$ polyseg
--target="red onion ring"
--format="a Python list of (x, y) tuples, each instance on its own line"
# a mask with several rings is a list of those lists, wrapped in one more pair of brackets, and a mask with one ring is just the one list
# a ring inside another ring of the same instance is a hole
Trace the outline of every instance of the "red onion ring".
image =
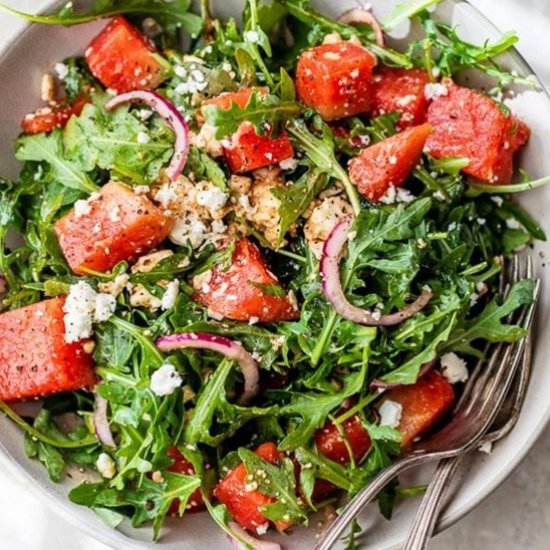
[(359, 308), (348, 301), (341, 286), (339, 264), (341, 252), (348, 239), (348, 233), (354, 219), (350, 217), (336, 225), (325, 242), (322, 253), (320, 268), (323, 292), (326, 298), (333, 306), (337, 313), (348, 320), (366, 326), (391, 326), (396, 325), (410, 318), (423, 309), (428, 303), (432, 296), (432, 291), (428, 287), (424, 287), (419, 297), (403, 309), (391, 314), (377, 316), (370, 311)]
[(105, 105), (105, 109), (109, 111), (124, 103), (131, 102), (141, 102), (146, 104), (158, 114), (173, 130), (176, 136), (176, 140), (174, 146), (174, 154), (166, 170), (167, 175), (172, 181), (176, 180), (183, 170), (187, 161), (189, 149), (189, 132), (187, 124), (181, 114), (172, 103), (159, 94), (153, 91), (139, 90), (121, 94), (108, 101)]
[[(386, 383), (378, 379), (374, 379), (369, 385), (370, 390), (390, 390), (399, 388), (405, 385), (403, 384), (390, 384)], [(417, 380), (421, 379), (423, 377), (434, 368), (436, 364), (435, 360), (428, 363), (424, 364), (421, 368), (418, 375)]]
[(194, 333), (190, 332), (166, 336), (159, 338), (156, 342), (157, 347), (163, 352), (167, 352), (176, 350), (189, 348), (210, 350), (224, 355), (228, 358), (238, 362), (242, 370), (244, 378), (244, 390), (242, 395), (239, 400), (239, 404), (247, 404), (259, 392), (260, 384), (259, 368), (257, 363), (250, 353), (245, 350), (241, 344), (225, 337), (207, 333)]
[(384, 48), (385, 42), (384, 35), (381, 26), (375, 16), (368, 10), (364, 8), (354, 8), (344, 13), (338, 20), (339, 22), (350, 25), (354, 25), (358, 23), (363, 23), (372, 27), (375, 35), (375, 43)]
[(114, 448), (116, 445), (110, 427), (107, 414), (108, 403), (107, 400), (96, 393), (95, 396), (95, 408), (93, 416), (93, 423), (95, 432), (99, 440), (103, 445)]
[[(278, 543), (255, 538), (237, 524), (237, 523), (230, 521), (227, 526), (236, 534), (250, 545), (258, 550), (281, 550), (281, 547)], [(244, 550), (244, 547), (238, 540), (228, 534), (227, 537), (230, 543), (235, 550)]]

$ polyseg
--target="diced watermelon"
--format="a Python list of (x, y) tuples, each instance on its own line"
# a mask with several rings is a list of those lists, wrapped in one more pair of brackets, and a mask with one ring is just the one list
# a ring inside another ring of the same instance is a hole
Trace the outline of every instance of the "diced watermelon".
[[(276, 499), (265, 495), (256, 490), (251, 490), (246, 479), (248, 474), (244, 464), (240, 464), (227, 475), (224, 479), (219, 482), (214, 491), (214, 496), (222, 503), (226, 505), (229, 512), (235, 521), (247, 530), (260, 534), (264, 532), (266, 524), (272, 523), (281, 531), (287, 529), (290, 525), (284, 522), (270, 522), (261, 511), (261, 507), (276, 502)], [(263, 443), (254, 452), (270, 464), (276, 464), (282, 458), (282, 454), (277, 450), (277, 446), (273, 443)]]
[(423, 148), (432, 130), (430, 124), (424, 124), (419, 126), (411, 128), (364, 149), (360, 154), (349, 162), (349, 174), (352, 181), (357, 185), (359, 192), (371, 201), (375, 202), (381, 199), (392, 186), (396, 188), (402, 186), (420, 160)]
[(374, 92), (372, 116), (377, 116), (396, 111), (401, 111), (401, 117), (397, 123), (397, 129), (402, 130), (425, 123), (428, 106), (428, 102), (425, 95), (425, 86), (431, 82), (426, 71), (419, 69), (406, 69), (383, 67), (374, 75)]
[(21, 123), (24, 134), (34, 134), (51, 132), (56, 128), (64, 128), (72, 116), (79, 116), (86, 104), (90, 102), (89, 98), (85, 96), (81, 96), (71, 105), (60, 104), (56, 106), (39, 109), (35, 113), (27, 114)]
[(296, 72), (296, 84), (298, 95), (302, 102), (316, 110), (326, 120), (336, 120), (349, 116), (369, 112), (372, 106), (373, 92), (373, 84), (372, 80), (373, 68), (376, 64), (376, 58), (370, 51), (359, 45), (349, 42), (341, 42), (334, 44), (325, 44), (309, 49), (300, 56)]
[(147, 253), (165, 240), (171, 230), (172, 222), (166, 215), (145, 196), (134, 193), (130, 188), (118, 183), (110, 182), (103, 187), (98, 198), (89, 202), (89, 212), (79, 216), (75, 209), (55, 223), (55, 230), (62, 250), (72, 270), (78, 274), (86, 274), (86, 270), (105, 272), (109, 270), (121, 261), (133, 262), (140, 255)]
[(243, 173), (267, 166), (275, 164), (293, 157), (294, 153), (293, 148), (287, 133), (283, 131), (277, 137), (259, 136), (251, 123), (242, 123), (238, 130), (229, 140), (229, 145), (224, 147), (224, 155), (232, 173), (237, 174)]
[(244, 238), (237, 241), (232, 259), (232, 265), (225, 271), (222, 266), (214, 268), (207, 283), (198, 288), (193, 298), (197, 302), (208, 307), (213, 316), (242, 321), (276, 322), (295, 319), (299, 317), (299, 311), (288, 293), (286, 296), (275, 275), (271, 273), (258, 247), (248, 239)]
[[(175, 461), (168, 469), (169, 472), (177, 473), (185, 475), (194, 475), (195, 471), (193, 466), (174, 445), (167, 450), (167, 455)], [(199, 488), (189, 497), (186, 508), (186, 513), (191, 513), (203, 511), (206, 508), (204, 502), (200, 488)], [(180, 502), (179, 499), (174, 499), (169, 510), (169, 514), (174, 516), (178, 514)]]
[(444, 82), (447, 94), (437, 96), (428, 109), (427, 121), (435, 129), (426, 144), (426, 149), (434, 158), (453, 157), (467, 157), (470, 161), (469, 166), (465, 168), (464, 172), (480, 180), (497, 184), (509, 183), (513, 175), (513, 158), (516, 151), (526, 143), (529, 137), (529, 128), (510, 114), (505, 114), (494, 100), (473, 90), (455, 84), (447, 78)]
[(0, 314), (0, 401), (12, 401), (36, 398), (62, 392), (93, 388), (96, 381), (92, 356), (84, 351), (85, 342), (66, 344), (63, 306), (65, 302), (65, 297), (58, 297)]
[(253, 92), (257, 92), (262, 95), (266, 95), (269, 91), (263, 87), (243, 87), (235, 92), (225, 92), (215, 97), (205, 100), (202, 104), (202, 108), (211, 105), (215, 106), (223, 110), (228, 110), (232, 107), (233, 103), (237, 104), (242, 109), (244, 109), (248, 103)]
[[(348, 448), (339, 430), (331, 421), (327, 421), (324, 427), (315, 433), (315, 442), (319, 452), (329, 459), (336, 462), (346, 464), (350, 462), (350, 457)], [(348, 443), (352, 450), (355, 462), (359, 462), (366, 454), (371, 446), (371, 441), (367, 431), (362, 424), (360, 418), (357, 414), (344, 421), (341, 427), (345, 434)]]
[(86, 51), (85, 58), (92, 73), (105, 87), (120, 93), (141, 89), (154, 89), (166, 79), (164, 67), (156, 56), (157, 51), (153, 43), (142, 33), (122, 16), (117, 16), (93, 39)]
[[(287, 133), (283, 131), (275, 137), (271, 136), (269, 132), (262, 136), (257, 134), (253, 125), (246, 122), (241, 124), (237, 132), (224, 141), (223, 149), (226, 160), (232, 173), (242, 173), (278, 163), (292, 157), (294, 153), (293, 148)], [(242, 88), (235, 93), (224, 93), (217, 97), (204, 102), (203, 106), (212, 105), (224, 110), (229, 110), (234, 102), (242, 109), (246, 106), (254, 90), (266, 95), (267, 91), (263, 88)]]
[(411, 444), (413, 440), (424, 435), (438, 423), (451, 408), (455, 400), (455, 394), (452, 386), (438, 371), (431, 371), (414, 384), (400, 387), (386, 393), (382, 401), (389, 400), (398, 403), (402, 406), (402, 413), (400, 423), (397, 428), (402, 434), (401, 446), (405, 448)]

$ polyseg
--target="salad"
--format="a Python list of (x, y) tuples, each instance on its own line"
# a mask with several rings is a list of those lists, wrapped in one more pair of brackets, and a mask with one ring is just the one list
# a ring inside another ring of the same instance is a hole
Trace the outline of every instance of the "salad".
[[(495, 58), (516, 43), (512, 32), (496, 42), (473, 45), (430, 13), (434, 0), (416, 0), (400, 5), (381, 23), (367, 9), (353, 9), (334, 19), (317, 12), (308, 0), (247, 1), (241, 25), (213, 18), (207, 0), (201, 2), (201, 16), (189, 12), (189, 1), (102, 0), (83, 12), (68, 4), (55, 15), (17, 14), (37, 23), (71, 25), (106, 18), (106, 25), (79, 57), (53, 61), (40, 86), (44, 106), (24, 117), (14, 151), (22, 166), (18, 181), (0, 180), (0, 268), (3, 290), (0, 319), (0, 409), (23, 429), (26, 454), (42, 463), (55, 483), (75, 464), (88, 478), (69, 492), (70, 501), (90, 508), (115, 527), (128, 516), (135, 527), (150, 523), (156, 540), (167, 517), (207, 511), (237, 546), (255, 547), (270, 528), (289, 533), (308, 522), (310, 515), (358, 492), (374, 475), (444, 421), (487, 342), (511, 342), (523, 337), (523, 330), (506, 322), (511, 311), (532, 301), (534, 281), (522, 279), (503, 297), (498, 294), (498, 279), (507, 255), (545, 236), (539, 225), (510, 199), (512, 194), (545, 184), (547, 179), (533, 181), (513, 163), (531, 131), (503, 102), (511, 85), (531, 87), (536, 83), (502, 69)], [(387, 34), (409, 18), (424, 32), (402, 52), (387, 44)], [(378, 496), (381, 511), (388, 519), (397, 500), (423, 491), (394, 482)], [(457, 79), (464, 68), (486, 72), (495, 86), (490, 90), (473, 90)], [(8, 245), (8, 233), (15, 230), (23, 238), (18, 248)], [(350, 546), (360, 528), (354, 524)]]

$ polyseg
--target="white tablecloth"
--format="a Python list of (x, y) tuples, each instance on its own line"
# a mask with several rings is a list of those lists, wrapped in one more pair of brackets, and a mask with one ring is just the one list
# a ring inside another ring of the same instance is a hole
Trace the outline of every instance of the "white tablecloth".
[[(547, 488), (550, 477), (550, 429), (548, 429), (527, 459), (501, 488), (473, 513), (434, 541), (432, 547), (438, 550), (548, 550), (550, 546), (550, 495)], [(105, 546), (84, 535), (77, 529), (67, 524), (28, 491), (26, 487), (11, 479), (0, 470), (0, 550), (109, 550)], [(515, 29), (521, 38), (519, 49), (532, 65), (542, 80), (550, 87), (550, 2), (546, 0), (473, 0), (471, 1), (503, 30)], [(8, 3), (21, 9), (33, 10), (33, 0), (13, 0)], [(13, 31), (18, 23), (14, 23), (8, 30)], [(1, 28), (3, 36), (7, 29)]]

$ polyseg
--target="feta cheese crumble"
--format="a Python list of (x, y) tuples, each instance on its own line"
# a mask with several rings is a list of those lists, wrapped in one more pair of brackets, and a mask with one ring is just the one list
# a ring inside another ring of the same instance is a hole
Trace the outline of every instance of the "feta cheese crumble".
[(97, 200), (101, 198), (100, 193), (94, 192), (85, 200), (77, 200), (74, 205), (74, 214), (77, 219), (83, 216), (90, 214), (92, 209), (92, 203)]
[(425, 85), (424, 92), (425, 98), (429, 101), (435, 99), (439, 97), (448, 95), (448, 89), (445, 85), (438, 83), (430, 83)]
[(244, 33), (244, 36), (246, 40), (252, 43), (256, 43), (258, 42), (260, 37), (259, 36), (258, 32), (254, 31), (248, 31)]
[(149, 143), (150, 139), (149, 135), (147, 133), (140, 131), (137, 136), (137, 142), (140, 144), (145, 144)]
[(116, 464), (114, 460), (106, 453), (101, 453), (98, 458), (96, 462), (96, 466), (99, 472), (103, 477), (107, 479), (111, 479), (115, 476), (116, 472)]
[(396, 402), (389, 400), (385, 400), (379, 408), (378, 412), (380, 416), (380, 426), (389, 426), (393, 428), (397, 428), (400, 423), (403, 409), (402, 405)]
[(116, 309), (116, 299), (112, 294), (97, 293), (90, 285), (83, 281), (77, 283), (71, 286), (63, 309), (64, 313), (65, 335), (65, 339), (67, 343), (77, 342), (92, 336), (94, 322), (102, 322), (108, 320), (114, 313)]
[(198, 204), (206, 207), (211, 211), (215, 211), (221, 209), (227, 202), (230, 196), (217, 187), (213, 185), (208, 188), (197, 193), (196, 199)]
[(93, 330), (92, 323), (96, 305), (96, 300), (97, 294), (91, 286), (80, 280), (77, 284), (71, 285), (70, 290), (63, 308), (64, 313), (65, 335), (65, 339), (67, 343), (73, 343), (91, 337)]
[(465, 361), (456, 354), (452, 352), (443, 355), (440, 360), (443, 376), (452, 384), (463, 382), (461, 383), (468, 381), (469, 373)]
[(408, 203), (414, 200), (415, 196), (408, 190), (400, 187), (395, 187), (394, 185), (390, 185), (390, 186), (386, 192), (379, 200), (380, 203), (390, 205), (388, 204), (403, 203)]
[(285, 160), (284, 160), (279, 163), (279, 167), (283, 170), (288, 170), (288, 171), (297, 169), (298, 163), (298, 159), (292, 157)]
[(103, 322), (108, 320), (114, 313), (116, 309), (116, 300), (113, 295), (101, 293), (96, 295), (94, 315), (94, 321), (99, 322)]
[(176, 303), (180, 290), (179, 281), (176, 279), (168, 283), (166, 290), (162, 297), (161, 302), (161, 309), (166, 310), (171, 309)]
[(57, 75), (60, 80), (64, 80), (68, 75), (69, 71), (69, 69), (67, 65), (63, 63), (56, 63), (54, 67), (54, 69)]
[(151, 378), (150, 388), (153, 393), (160, 397), (172, 394), (182, 383), (182, 378), (172, 364), (164, 363), (158, 370), (154, 372)]

